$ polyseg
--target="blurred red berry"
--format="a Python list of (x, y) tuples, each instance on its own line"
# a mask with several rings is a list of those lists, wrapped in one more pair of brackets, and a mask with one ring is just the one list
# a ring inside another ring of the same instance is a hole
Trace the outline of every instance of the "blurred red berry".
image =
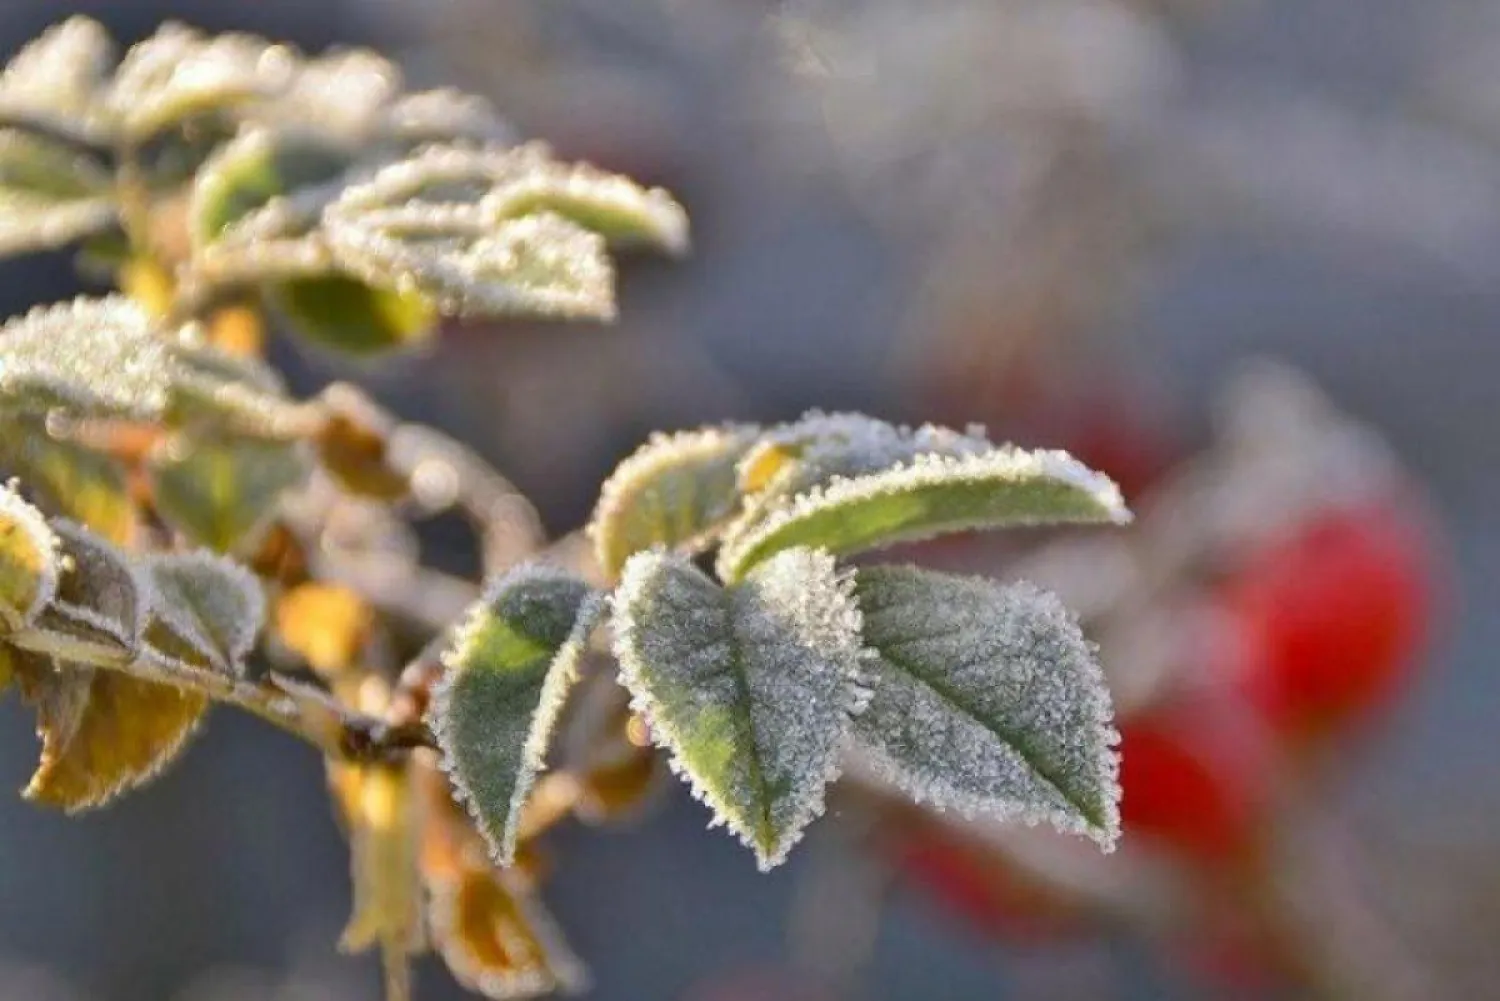
[(1432, 601), (1432, 572), (1428, 540), (1416, 521), (1393, 504), (1371, 504), (1325, 511), (1315, 515), (1282, 540), (1260, 552), (1234, 576), (1227, 589), (1227, 607), (1261, 650), (1254, 667), (1239, 678), (1240, 693), (1258, 709), (1272, 729), (1296, 742), (1340, 732), (1393, 701), (1411, 672), (1428, 630)]
[(1256, 846), (1275, 784), (1274, 753), (1259, 722), (1235, 702), (1215, 691), (1186, 692), (1121, 723), (1122, 822), (1125, 838), (1147, 837), (1193, 860), (1215, 865), (1246, 857)]

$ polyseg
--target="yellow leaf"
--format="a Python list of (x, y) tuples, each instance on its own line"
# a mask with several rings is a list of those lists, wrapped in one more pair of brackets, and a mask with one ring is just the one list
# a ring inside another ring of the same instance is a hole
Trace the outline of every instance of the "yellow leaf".
[(371, 610), (354, 591), (339, 585), (309, 582), (287, 590), (278, 600), (275, 615), (277, 633), (284, 644), (303, 658), (316, 671), (326, 676), (338, 675), (351, 667), (367, 639), (374, 618)]
[(57, 539), (41, 514), (10, 489), (0, 488), (0, 628), (17, 626), (31, 621), (52, 598), (58, 583)]
[(117, 673), (75, 665), (62, 665), (29, 677), (28, 694), (38, 709), (38, 731), (43, 743), (40, 763), (24, 793), (27, 799), (75, 812), (102, 806), (120, 794), (146, 784), (177, 756), (205, 713), (208, 704), (205, 696)]

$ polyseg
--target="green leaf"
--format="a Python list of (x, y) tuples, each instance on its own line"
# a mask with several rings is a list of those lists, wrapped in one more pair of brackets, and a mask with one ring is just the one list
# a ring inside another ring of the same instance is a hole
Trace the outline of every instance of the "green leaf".
[(632, 554), (660, 545), (669, 549), (711, 541), (711, 536), (740, 506), (735, 465), (757, 439), (758, 429), (750, 426), (730, 426), (654, 437), (619, 465), (603, 486), (589, 529), (601, 568), (613, 580)]
[(527, 564), (500, 577), (468, 613), (444, 662), (447, 671), (435, 694), (433, 726), (456, 790), (467, 804), (499, 865), (512, 864), (523, 809), (537, 774), (543, 769), (547, 747), (591, 633), (603, 609), (603, 599), (583, 582), (559, 570)]
[(298, 332), (312, 341), (336, 349), (358, 354), (376, 353), (425, 341), (436, 329), (437, 313), (424, 298), (389, 288), (376, 288), (348, 276), (332, 275), (284, 282), (269, 288), (269, 299)]
[(143, 420), (158, 419), (166, 408), (175, 373), (174, 362), (166, 341), (155, 334), (149, 319), (138, 307), (118, 295), (100, 299), (85, 299), (36, 308), (0, 327), (0, 409), (39, 415), (58, 410), (76, 417), (120, 417)]
[(111, 189), (112, 179), (107, 169), (92, 157), (58, 142), (16, 129), (0, 129), (0, 255), (55, 248), (110, 228), (116, 222), (116, 209)]
[(282, 494), (304, 483), (312, 469), (304, 444), (243, 438), (201, 438), (174, 436), (152, 454), (149, 469), (156, 507), (171, 525), (184, 533), (194, 542), (226, 554), (255, 544), (264, 529), (277, 514)]
[(1087, 834), (1108, 851), (1119, 835), (1117, 740), (1108, 693), (1093, 649), (1059, 599), (1024, 583), (1002, 586), (991, 581), (898, 566), (878, 566), (859, 569), (855, 592), (863, 615), (865, 645), (876, 655), (867, 670), (873, 691), (868, 706), (854, 722), (853, 734), (880, 773), (919, 799), (968, 813), (982, 812), (1029, 823), (1048, 822), (1065, 831)]
[(125, 553), (85, 528), (64, 520), (55, 520), (52, 526), (58, 537), (61, 571), (55, 597), (43, 616), (43, 624), (54, 631), (67, 632), (97, 642), (111, 642), (126, 651), (136, 651), (144, 632), (149, 590), (139, 569)]
[(23, 480), (48, 508), (72, 518), (117, 544), (131, 541), (137, 522), (136, 512), (121, 466), (110, 458), (73, 442), (48, 435), (43, 421), (15, 420), (5, 436), (0, 436), (0, 467)]
[(838, 554), (848, 554), (964, 530), (1070, 523), (1125, 523), (1131, 518), (1114, 483), (1060, 451), (1029, 452), (1008, 447), (960, 457), (924, 453), (906, 465), (847, 479), (839, 478), (792, 497), (780, 497), (764, 507), (755, 520), (737, 524), (727, 536), (716, 568), (723, 579), (731, 581), (774, 553), (795, 546), (814, 545)]
[(222, 147), (195, 176), (189, 212), (189, 227), (196, 249), (212, 244), (236, 222), (277, 197), (307, 188), (331, 183), (346, 171), (352, 162), (349, 155), (307, 134), (278, 133), (265, 129), (249, 129)]
[(26, 502), (10, 487), (0, 488), (0, 630), (9, 631), (30, 623), (52, 600), (56, 593), (59, 575), (58, 540), (42, 514)]
[(341, 267), (372, 285), (420, 292), (446, 314), (501, 315), (518, 314), (603, 319), (614, 317), (613, 271), (605, 241), (649, 242), (669, 250), (683, 249), (687, 223), (680, 207), (661, 191), (645, 191), (622, 177), (556, 163), (544, 147), (529, 145), (510, 148), (430, 147), (382, 169), (366, 182), (348, 187), (324, 213), (322, 230)]
[(851, 714), (859, 708), (860, 616), (850, 594), (851, 582), (836, 571), (832, 557), (810, 549), (791, 549), (766, 560), (735, 588), (721, 588), (684, 557), (654, 552), (638, 554), (628, 562), (614, 600), (616, 629), (615, 652), (636, 708), (646, 715), (654, 738), (672, 750), (675, 767), (687, 776), (697, 796), (755, 851), (762, 870), (780, 864), (805, 827), (822, 810), (825, 786), (837, 773), (838, 757)]
[(148, 638), (155, 647), (175, 646), (156, 651), (170, 661), (187, 661), (189, 667), (202, 665), (221, 673), (238, 675), (244, 672), (244, 660), (252, 648), (265, 616), (264, 595), (259, 581), (239, 564), (206, 551), (163, 555), (149, 558), (143, 567), (151, 586), (150, 617), (166, 629), (176, 643), (156, 638), (148, 626)]
[(203, 695), (80, 664), (58, 662), (39, 654), (21, 654), (21, 681), (28, 700), (37, 707), (37, 728), (43, 743), (40, 763), (23, 795), (29, 799), (74, 813), (104, 805), (119, 795), (147, 783), (175, 759), (207, 711), (208, 701)]

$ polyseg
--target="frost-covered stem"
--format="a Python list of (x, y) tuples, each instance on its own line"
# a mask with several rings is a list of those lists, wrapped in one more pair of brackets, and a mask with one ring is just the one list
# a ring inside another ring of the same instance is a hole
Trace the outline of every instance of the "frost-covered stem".
[(184, 670), (147, 658), (134, 658), (120, 649), (32, 626), (7, 635), (7, 642), (17, 647), (71, 662), (123, 673), (139, 679), (198, 693), (212, 700), (236, 706), (309, 743), (331, 757), (343, 760), (376, 760), (402, 755), (415, 748), (436, 746), (431, 735), (419, 720), (394, 726), (384, 720), (351, 711), (319, 692), (316, 703), (318, 712), (308, 712), (311, 691), (301, 691), (300, 698), (289, 694), (287, 689), (268, 682), (253, 682), (208, 670)]

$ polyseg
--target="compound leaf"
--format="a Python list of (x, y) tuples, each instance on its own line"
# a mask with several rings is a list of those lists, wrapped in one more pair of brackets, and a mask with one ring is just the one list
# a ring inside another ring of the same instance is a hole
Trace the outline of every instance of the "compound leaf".
[(748, 426), (730, 426), (654, 437), (619, 465), (604, 485), (589, 528), (600, 566), (610, 578), (617, 577), (630, 555), (659, 545), (668, 548), (703, 541), (738, 509), (740, 500), (735, 465), (757, 439), (758, 429)]
[(1119, 834), (1116, 734), (1108, 695), (1093, 649), (1059, 599), (1025, 583), (1003, 586), (991, 581), (899, 566), (876, 566), (859, 570), (855, 591), (863, 615), (865, 644), (876, 655), (868, 669), (872, 691), (867, 709), (854, 721), (853, 734), (879, 772), (919, 799), (968, 813), (983, 812), (1032, 823), (1046, 821), (1065, 831), (1087, 834), (1108, 850)]
[(500, 864), (509, 865), (514, 857), (521, 816), (535, 777), (543, 768), (549, 741), (593, 628), (603, 608), (603, 598), (578, 579), (555, 569), (526, 565), (511, 571), (497, 580), (469, 612), (445, 658), (446, 675), (435, 694), (433, 726), (456, 789), (467, 804)]
[(859, 707), (860, 615), (850, 593), (850, 581), (838, 573), (830, 555), (809, 549), (789, 549), (765, 561), (736, 586), (722, 589), (684, 557), (654, 552), (637, 554), (627, 563), (614, 600), (617, 654), (623, 679), (659, 742), (671, 749), (675, 765), (713, 812), (753, 849), (763, 870), (781, 862), (808, 823), (822, 811), (825, 785), (836, 775), (839, 752), (852, 714)]
[(846, 478), (836, 477), (803, 493), (777, 498), (730, 530), (720, 554), (717, 571), (730, 582), (770, 555), (790, 547), (811, 545), (842, 555), (970, 529), (1067, 523), (1126, 522), (1130, 516), (1114, 483), (1060, 451), (1030, 452), (1006, 447), (960, 456), (927, 453), (884, 471)]

